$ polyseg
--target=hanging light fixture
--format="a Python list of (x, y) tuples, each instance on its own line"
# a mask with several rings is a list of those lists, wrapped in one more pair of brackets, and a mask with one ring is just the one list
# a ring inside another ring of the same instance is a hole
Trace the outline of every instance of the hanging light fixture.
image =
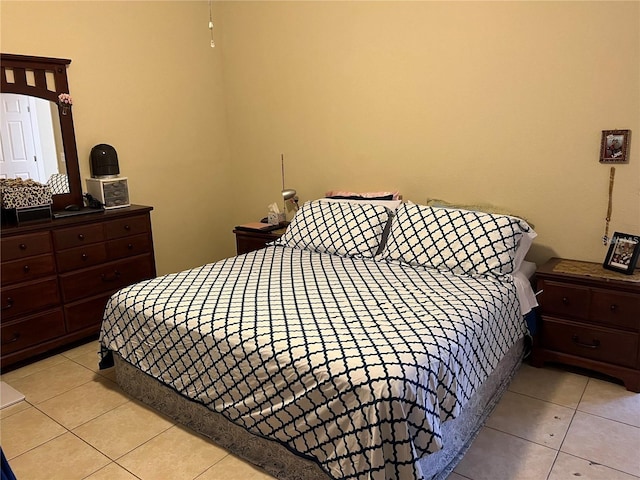
[(285, 181), (284, 158), (284, 154), (281, 154), (281, 169), (282, 185), (282, 189), (281, 193), (284, 201), (284, 207), (286, 212), (287, 201), (291, 203), (296, 211), (298, 208), (298, 200), (297, 193), (295, 189), (291, 189), (285, 188)]

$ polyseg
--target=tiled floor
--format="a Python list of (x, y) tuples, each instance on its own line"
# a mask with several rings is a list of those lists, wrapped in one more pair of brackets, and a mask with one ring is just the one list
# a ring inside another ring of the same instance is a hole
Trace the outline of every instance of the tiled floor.
[[(26, 395), (26, 401), (0, 410), (1, 445), (18, 480), (133, 479), (264, 480), (272, 477), (237, 458), (200, 436), (124, 395), (116, 385), (113, 370), (97, 371), (97, 341), (87, 344), (3, 375), (2, 380)], [(537, 369), (524, 364), (468, 452), (448, 480), (508, 480), (619, 480), (640, 479), (640, 394), (629, 393), (620, 385), (554, 368)]]

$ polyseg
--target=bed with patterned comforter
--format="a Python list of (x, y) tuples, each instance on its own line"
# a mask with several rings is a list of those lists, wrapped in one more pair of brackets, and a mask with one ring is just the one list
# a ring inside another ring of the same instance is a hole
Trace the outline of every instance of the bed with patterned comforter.
[(315, 461), (331, 479), (422, 479), (419, 459), (442, 448), (441, 428), (444, 421), (455, 417), (505, 354), (527, 332), (511, 275), (480, 275), (430, 268), (392, 257), (401, 240), (391, 227), (386, 253), (371, 248), (372, 255), (344, 255), (296, 246), (296, 225), (292, 224), (284, 238), (267, 248), (186, 271), (138, 283), (116, 293), (107, 304), (101, 335), (102, 344), (142, 371), (256, 435), (275, 440), (301, 456)]

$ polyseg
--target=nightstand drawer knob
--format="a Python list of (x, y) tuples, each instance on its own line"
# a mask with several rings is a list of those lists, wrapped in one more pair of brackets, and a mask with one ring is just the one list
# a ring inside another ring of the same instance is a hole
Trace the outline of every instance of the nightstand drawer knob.
[(569, 304), (569, 300), (568, 297), (563, 297), (562, 300), (562, 302), (564, 305), (568, 305)]
[(613, 312), (615, 312), (617, 309), (618, 308), (616, 304), (612, 304), (611, 306), (610, 304), (610, 310)]
[(600, 341), (596, 339), (593, 339), (591, 344), (581, 342), (578, 336), (579, 335), (573, 335), (572, 338), (573, 343), (581, 347), (586, 348), (594, 349), (599, 347), (600, 345)]

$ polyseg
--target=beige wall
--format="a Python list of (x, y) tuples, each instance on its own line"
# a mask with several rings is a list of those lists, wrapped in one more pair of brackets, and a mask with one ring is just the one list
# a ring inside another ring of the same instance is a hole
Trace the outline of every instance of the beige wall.
[(169, 273), (216, 260), (234, 253), (231, 212), (229, 208), (229, 155), (221, 74), (221, 50), (210, 48), (207, 2), (23, 2), (1, 1), (1, 50), (8, 53), (67, 58), (73, 60), (68, 70), (78, 150), (83, 181), (90, 176), (89, 155), (92, 146), (102, 143), (113, 145), (118, 153), (121, 174), (128, 178), (131, 202), (153, 206), (152, 219), (158, 273)]
[[(607, 205), (609, 167), (598, 163), (601, 130), (619, 128), (640, 132), (640, 2), (214, 2), (217, 48), (209, 48), (207, 2), (3, 2), (1, 6), (2, 52), (72, 58), (69, 74), (83, 178), (89, 175), (88, 154), (94, 144), (105, 142), (118, 149), (122, 174), (129, 176), (132, 201), (152, 205), (158, 273), (176, 271), (233, 254), (232, 225), (265, 216), (267, 204), (279, 200), (281, 152), (285, 154), (288, 186), (298, 189), (302, 201), (319, 197), (328, 189), (399, 189), (409, 201), (423, 202), (432, 197), (461, 202), (489, 202), (517, 211), (534, 223), (539, 236), (530, 258), (539, 262), (552, 255), (599, 261), (606, 255), (601, 242)], [(640, 140), (632, 138), (630, 164), (617, 166), (612, 230), (640, 234)]]
[[(399, 189), (406, 199), (419, 203), (433, 197), (458, 202), (488, 202), (513, 209), (534, 222), (539, 235), (530, 258), (541, 261), (552, 255), (602, 262), (606, 251), (601, 242), (607, 206), (609, 167), (598, 163), (602, 129), (630, 129), (640, 135), (640, 2), (223, 2), (217, 22), (222, 25), (225, 84), (234, 175), (246, 191), (245, 216), (261, 216), (265, 204), (277, 198), (279, 186), (279, 155), (284, 151), (287, 162), (287, 185), (297, 189), (302, 200), (314, 199), (329, 189)], [(611, 229), (640, 235), (640, 139), (631, 139), (631, 164), (618, 166)]]

